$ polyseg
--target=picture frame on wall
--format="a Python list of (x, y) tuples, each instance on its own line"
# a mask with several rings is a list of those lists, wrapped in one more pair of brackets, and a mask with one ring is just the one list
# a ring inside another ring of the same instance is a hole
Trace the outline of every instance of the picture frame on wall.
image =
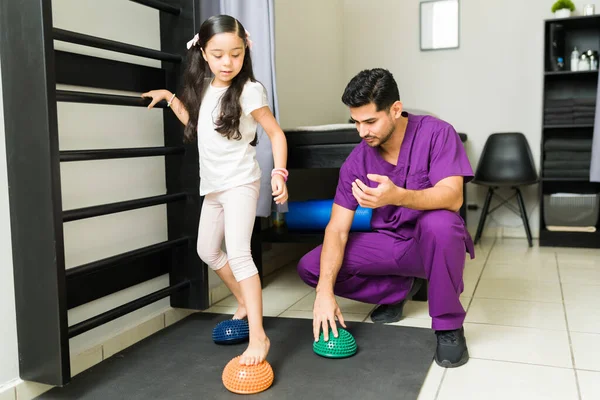
[(426, 0), (420, 2), (420, 47), (421, 51), (427, 51), (457, 49), (460, 47), (460, 7), (459, 0)]

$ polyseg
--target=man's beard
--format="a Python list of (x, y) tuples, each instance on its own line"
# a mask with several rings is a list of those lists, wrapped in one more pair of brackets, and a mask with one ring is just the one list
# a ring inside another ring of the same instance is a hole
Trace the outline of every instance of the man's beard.
[(395, 127), (392, 122), (390, 129), (379, 141), (379, 143), (378, 143), (371, 147), (379, 147), (385, 144), (391, 137), (395, 129)]

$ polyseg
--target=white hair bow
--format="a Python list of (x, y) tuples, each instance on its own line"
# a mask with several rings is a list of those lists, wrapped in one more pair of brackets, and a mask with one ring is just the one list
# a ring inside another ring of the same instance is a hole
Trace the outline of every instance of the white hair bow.
[(246, 41), (249, 49), (252, 50), (253, 43), (251, 39), (250, 38), (250, 34), (247, 30), (245, 31), (246, 35)]
[(187, 42), (187, 47), (188, 51), (192, 46), (194, 46), (198, 43), (199, 39), (199, 35), (197, 33), (191, 40)]

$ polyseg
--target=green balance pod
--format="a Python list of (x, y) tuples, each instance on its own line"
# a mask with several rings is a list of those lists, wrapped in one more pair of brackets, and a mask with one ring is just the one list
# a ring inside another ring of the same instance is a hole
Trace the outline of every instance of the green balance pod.
[(357, 351), (357, 345), (355, 339), (349, 332), (338, 326), (338, 338), (334, 337), (333, 332), (330, 327), (329, 334), (329, 340), (325, 341), (322, 331), (318, 342), (313, 342), (313, 350), (317, 355), (328, 358), (344, 358), (353, 356)]

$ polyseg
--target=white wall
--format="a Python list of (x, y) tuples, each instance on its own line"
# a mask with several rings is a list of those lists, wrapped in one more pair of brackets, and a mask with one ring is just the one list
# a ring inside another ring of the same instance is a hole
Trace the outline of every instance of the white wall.
[(280, 123), (283, 129), (306, 125), (313, 125), (344, 122), (350, 117), (340, 100), (345, 86), (343, 56), (346, 39), (343, 34), (343, 0), (275, 0), (275, 31), (277, 88), (280, 107)]
[(2, 390), (2, 385), (17, 378), (19, 374), (15, 306), (13, 270), (9, 203), (8, 194), (7, 171), (5, 140), (4, 113), (1, 72), (0, 70), (0, 394)]
[[(339, 99), (346, 84), (361, 69), (377, 67), (387, 68), (393, 73), (399, 86), (401, 98), (406, 108), (427, 110), (452, 123), (458, 131), (468, 134), (467, 151), (474, 169), (489, 133), (505, 131), (519, 131), (526, 134), (539, 172), (543, 70), (543, 20), (552, 17), (550, 9), (553, 2), (546, 0), (461, 0), (460, 49), (421, 53), (419, 43), (419, 0), (346, 0), (330, 2), (277, 2), (277, 69), (282, 117), (287, 125), (311, 125), (336, 122), (348, 117)], [(486, 227), (502, 226), (506, 235), (526, 236), (520, 218), (506, 209), (500, 209), (489, 217)], [(533, 233), (537, 237), (539, 222), (538, 188), (529, 186), (525, 191), (527, 209)], [(485, 188), (468, 185), (468, 202), (483, 205)], [(600, 12), (600, 1), (577, 0), (575, 14), (582, 13), (584, 3), (596, 4), (596, 12)], [(468, 213), (469, 228), (475, 230), (480, 211)], [(338, 30), (342, 20), (342, 33)], [(343, 55), (338, 54), (342, 45)]]

